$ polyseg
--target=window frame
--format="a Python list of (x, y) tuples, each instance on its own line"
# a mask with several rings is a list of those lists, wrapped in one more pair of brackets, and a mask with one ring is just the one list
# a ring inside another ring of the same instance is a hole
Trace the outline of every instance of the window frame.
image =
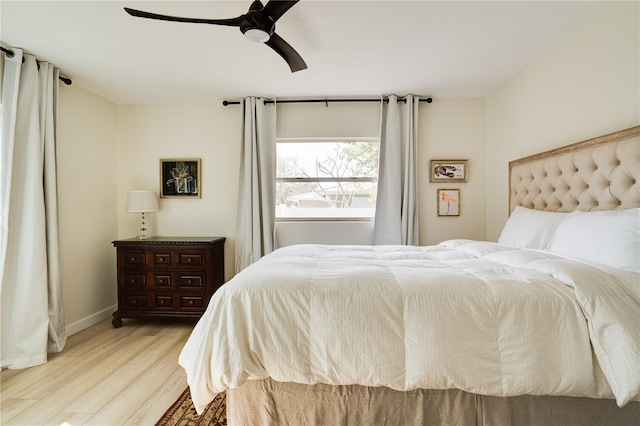
[[(276, 138), (276, 154), (278, 144), (295, 143), (329, 143), (342, 142), (351, 143), (360, 142), (377, 143), (379, 150), (380, 142), (380, 137), (377, 136), (373, 137), (370, 136), (366, 137), (300, 137)], [(377, 187), (378, 176), (374, 177), (321, 177), (277, 177), (277, 166), (276, 169), (275, 183), (287, 183), (306, 182), (311, 183), (334, 182), (348, 182), (352, 183), (361, 182), (375, 182)], [(316, 217), (312, 216), (302, 217), (278, 217), (277, 212), (278, 205), (276, 207), (275, 218), (276, 222), (374, 222), (374, 217), (365, 216), (341, 217), (334, 216), (330, 217)], [(379, 172), (379, 162), (378, 164), (378, 174)]]

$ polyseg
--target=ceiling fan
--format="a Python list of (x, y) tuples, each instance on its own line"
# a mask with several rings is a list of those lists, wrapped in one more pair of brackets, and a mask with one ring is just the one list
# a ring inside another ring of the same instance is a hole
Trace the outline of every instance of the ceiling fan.
[(275, 31), (275, 22), (300, 0), (287, 1), (269, 0), (265, 6), (258, 0), (254, 0), (251, 5), (248, 12), (238, 17), (225, 19), (208, 19), (177, 17), (157, 14), (124, 7), (126, 12), (132, 16), (159, 20), (180, 22), (222, 25), (239, 27), (241, 32), (251, 41), (264, 43), (270, 47), (286, 61), (293, 73), (307, 68), (306, 64), (300, 55), (283, 39)]

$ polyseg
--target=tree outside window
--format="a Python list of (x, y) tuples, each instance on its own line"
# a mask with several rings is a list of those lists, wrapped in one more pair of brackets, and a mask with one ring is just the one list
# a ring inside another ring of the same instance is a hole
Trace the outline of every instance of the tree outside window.
[(369, 219), (374, 217), (377, 188), (379, 145), (378, 140), (351, 140), (293, 141), (279, 142), (277, 146), (276, 204), (278, 218), (358, 218)]

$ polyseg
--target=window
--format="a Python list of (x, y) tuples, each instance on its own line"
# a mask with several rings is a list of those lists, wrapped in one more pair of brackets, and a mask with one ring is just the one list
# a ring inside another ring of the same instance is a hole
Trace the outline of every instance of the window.
[(375, 208), (377, 189), (379, 146), (379, 138), (332, 138), (328, 139), (278, 139), (276, 144), (277, 158), (276, 187), (276, 219), (332, 219), (371, 220), (375, 215)]

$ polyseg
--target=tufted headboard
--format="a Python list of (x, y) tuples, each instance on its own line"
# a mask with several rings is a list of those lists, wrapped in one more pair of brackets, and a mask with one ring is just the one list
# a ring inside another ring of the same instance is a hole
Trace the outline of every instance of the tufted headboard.
[(569, 212), (576, 210), (587, 211), (621, 209), (640, 207), (640, 125), (627, 129), (509, 162), (509, 208), (511, 213), (517, 205), (539, 210)]

